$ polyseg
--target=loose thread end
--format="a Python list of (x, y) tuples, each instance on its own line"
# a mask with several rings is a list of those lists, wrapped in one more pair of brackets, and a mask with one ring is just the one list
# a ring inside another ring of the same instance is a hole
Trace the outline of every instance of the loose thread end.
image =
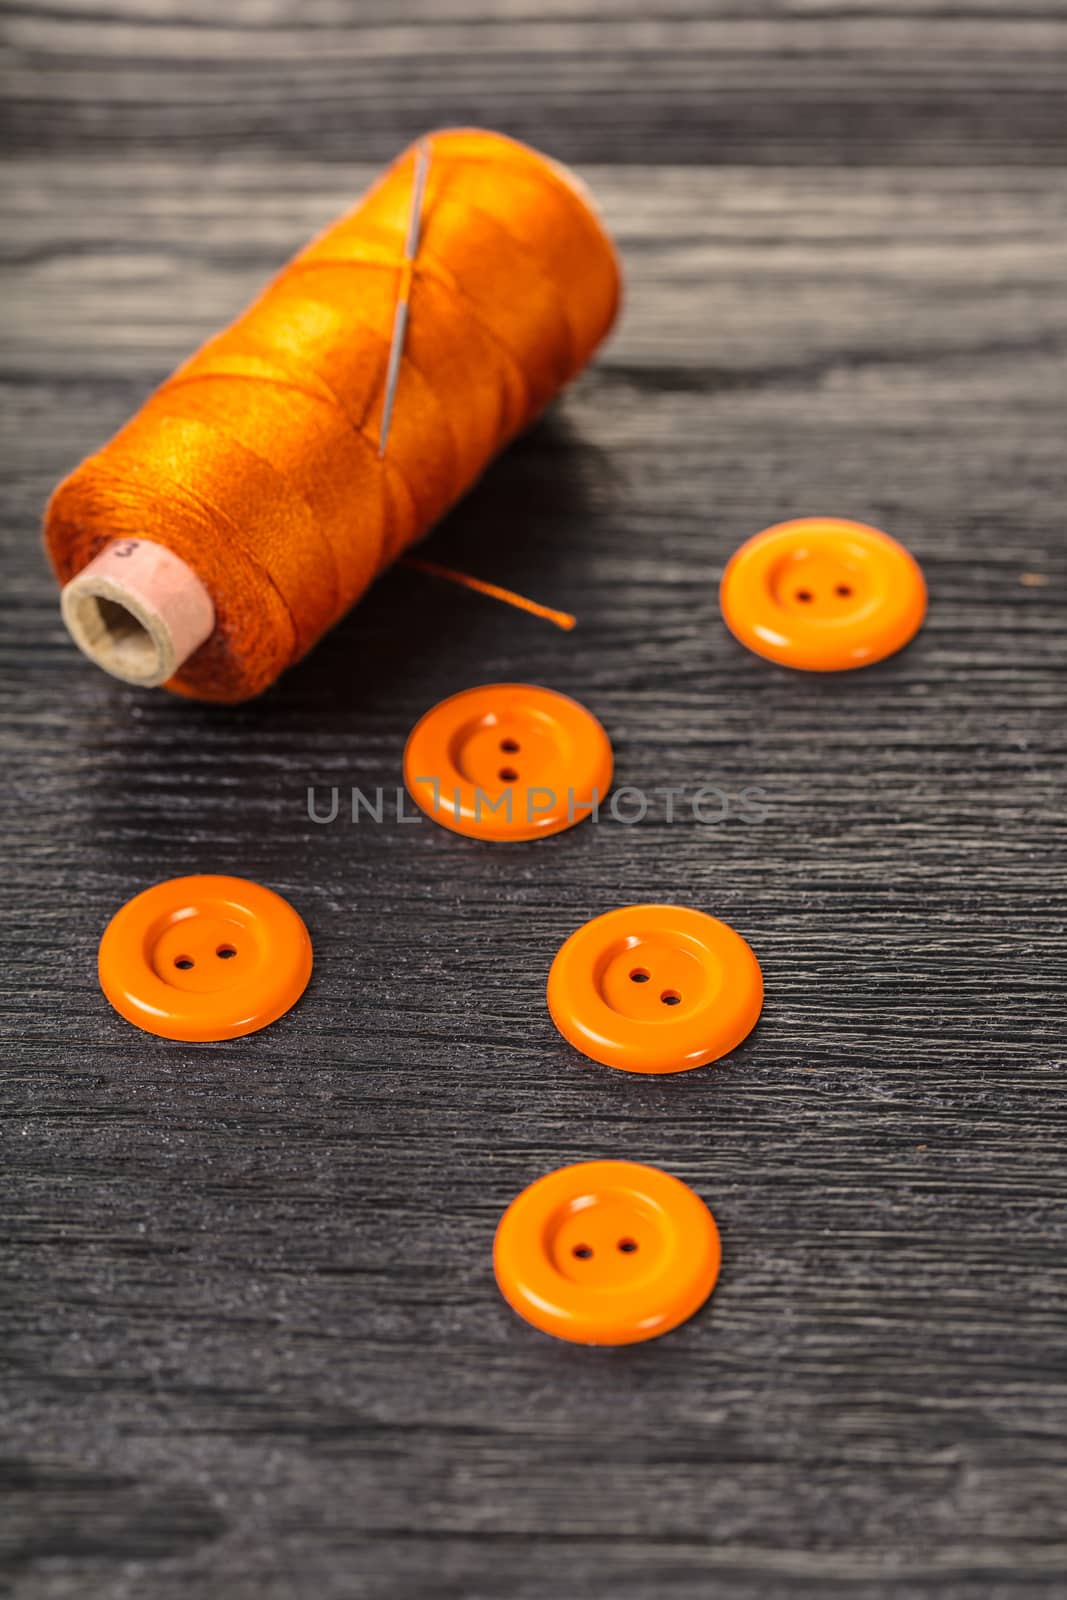
[(427, 574), (456, 584), (500, 601), (526, 613), (547, 621), (564, 631), (571, 631), (578, 621), (574, 615), (542, 604), (501, 586), (493, 584), (453, 569), (420, 558), (405, 557), (404, 564)]

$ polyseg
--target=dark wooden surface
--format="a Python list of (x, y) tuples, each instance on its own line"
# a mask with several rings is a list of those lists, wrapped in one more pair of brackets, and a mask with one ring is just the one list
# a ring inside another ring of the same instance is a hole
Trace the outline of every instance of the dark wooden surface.
[[(697, 1600), (1002, 1599), (1061, 1593), (1067, 1554), (1063, 756), (1065, 205), (1062, 3), (940, 3), (589, 4), (93, 3), (23, 1), (9, 9), (3, 384), (4, 960), (2, 1551), (19, 1600)], [(582, 164), (621, 242), (630, 296), (618, 337), (548, 421), (510, 453), (435, 538), (429, 554), (577, 612), (572, 636), (399, 570), (262, 703), (217, 711), (123, 689), (85, 665), (64, 636), (35, 530), (47, 489), (312, 232), (348, 203), (374, 165), (426, 124), (470, 118), (498, 124)], [(396, 784), (404, 736), (421, 710), (452, 690), (501, 677), (544, 682), (581, 697), (611, 731), (622, 783), (763, 789), (765, 821), (586, 826), (533, 846), (486, 848), (434, 828), (309, 823), (307, 785)], [(707, 1197), (724, 1233), (725, 1273), (707, 1310), (663, 1341), (618, 1352), (579, 1350), (534, 1334), (498, 1298), (489, 1264), (494, 1223), (512, 1194), (549, 1167), (604, 1155), (663, 1164)], [(738, 926), (761, 957), (769, 1000), (756, 1033), (724, 1064), (662, 1082), (597, 1069), (561, 1043), (542, 1002), (546, 968), (561, 939), (590, 914), (643, 897), (698, 904)], [(139, 1035), (110, 1011), (95, 984), (95, 945), (112, 910), (149, 881), (213, 869), (259, 878), (293, 900), (313, 931), (316, 973), (302, 1004), (267, 1032), (229, 1045), (184, 1047)], [(715, 580), (734, 546), (776, 518), (822, 510), (883, 524), (916, 552), (931, 585), (928, 625), (907, 652), (863, 673), (823, 679), (785, 673), (740, 650), (718, 619)]]

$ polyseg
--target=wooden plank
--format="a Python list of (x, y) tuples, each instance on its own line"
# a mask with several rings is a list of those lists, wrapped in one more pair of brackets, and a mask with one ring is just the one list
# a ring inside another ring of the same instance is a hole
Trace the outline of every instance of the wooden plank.
[[(326, 41), (377, 62), (399, 26), (390, 7), (290, 6), (122, 8), (85, 2), (16, 10), (21, 155), (7, 163), (8, 222), (0, 247), (2, 305), (0, 746), (4, 766), (3, 1237), (0, 1566), (20, 1600), (294, 1600), (706, 1600), (1015, 1600), (1059, 1594), (1067, 1547), (1063, 1002), (1065, 967), (1063, 404), (1065, 181), (1040, 147), (1026, 166), (1004, 109), (967, 151), (953, 91), (930, 163), (909, 171), (908, 93), (886, 103), (891, 136), (850, 166), (841, 129), (786, 150), (738, 120), (739, 163), (679, 132), (602, 147), (603, 125), (556, 115), (544, 73), (523, 114), (545, 143), (604, 155), (584, 169), (622, 246), (629, 288), (625, 319), (598, 363), (434, 535), (428, 554), (577, 613), (572, 635), (397, 570), (264, 701), (228, 711), (127, 690), (89, 669), (66, 640), (34, 530), (48, 487), (359, 189), (390, 129), (375, 122), (364, 163), (338, 167), (330, 109), (260, 111), (258, 66), (217, 72), (232, 104), (205, 106), (193, 81), (254, 30), (279, 60), (297, 37), (310, 84), (332, 72)], [(599, 1155), (647, 1160), (676, 1172), (708, 1199), (724, 1232), (725, 1272), (708, 1309), (662, 1342), (613, 1352), (577, 1350), (537, 1335), (508, 1312), (490, 1275), (492, 1229), (512, 1194), (547, 1168)], [(730, 814), (713, 826), (659, 795), (636, 826), (605, 820), (530, 846), (484, 848), (431, 826), (310, 821), (306, 790), (395, 788), (405, 732), (438, 697), (494, 678), (547, 682), (589, 703), (613, 736), (619, 783), (724, 789)], [(663, 1082), (594, 1068), (555, 1035), (542, 994), (553, 950), (588, 914), (643, 897), (699, 904), (738, 926), (760, 955), (769, 993), (765, 1018), (729, 1062)], [(133, 1032), (101, 998), (95, 948), (109, 914), (147, 882), (200, 869), (267, 881), (299, 906), (315, 939), (316, 975), (301, 1005), (265, 1033), (226, 1046), (177, 1046)], [(740, 540), (776, 518), (820, 509), (877, 522), (907, 542), (931, 582), (929, 621), (907, 652), (862, 673), (816, 680), (776, 670), (733, 644), (716, 611), (717, 575)], [(781, 66), (787, 30), (837, 24), (922, 48), (939, 28), (998, 74), (1032, 72), (1040, 105), (1060, 7), (1013, 8), (1020, 53), (1004, 48), (1005, 8), (780, 6), (715, 12), (679, 1), (667, 22), (555, 0), (538, 15), (500, 5), (485, 50), (540, 33), (547, 59), (621, 17), (636, 79), (633, 29), (736, 29)], [(405, 23), (437, 65), (485, 11), (405, 2)], [(60, 80), (32, 75), (61, 40), (76, 97), (50, 133), (43, 112)], [(639, 85), (667, 129), (678, 80)], [(145, 82), (167, 79), (177, 98), (152, 110)], [(123, 103), (103, 109), (105, 50)], [(402, 51), (380, 81), (406, 92)], [(738, 798), (762, 790), (760, 821)]]
[(97, 151), (115, 158), (144, 149), (209, 153), (225, 146), (270, 152), (275, 158), (380, 162), (429, 126), (471, 121), (538, 142), (550, 128), (561, 158), (578, 161), (656, 160), (697, 164), (968, 164), (974, 161), (1062, 165), (1066, 145), (1061, 83), (1067, 16), (1063, 0), (948, 5), (932, 0), (889, 6), (851, 0), (760, 0), (750, 5), (677, 4), (661, 10), (634, 0), (554, 0), (546, 6), (451, 0), (351, 6), (344, 0), (315, 0), (315, 4), (172, 4), (165, 0), (59, 0), (47, 5), (31, 2), (11, 8), (7, 70), (0, 83), (19, 150)]

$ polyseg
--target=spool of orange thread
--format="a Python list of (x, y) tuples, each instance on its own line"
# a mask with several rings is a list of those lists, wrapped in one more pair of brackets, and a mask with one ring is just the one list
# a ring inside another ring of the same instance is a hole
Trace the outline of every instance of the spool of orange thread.
[(475, 482), (497, 451), (530, 423), (585, 364), (612, 324), (621, 291), (616, 253), (577, 180), (548, 158), (495, 132), (448, 129), (420, 142), (430, 155), (395, 408), (383, 456), (378, 447), (394, 311), (409, 269), (403, 262), (415, 170), (415, 148), (399, 157), (353, 211), (298, 254), (247, 311), (177, 370), (103, 449), (83, 462), (54, 492), (45, 519), (46, 546), (64, 590), (63, 615), (79, 647), (116, 676), (211, 701), (238, 702), (263, 691), (359, 599), (370, 583)]

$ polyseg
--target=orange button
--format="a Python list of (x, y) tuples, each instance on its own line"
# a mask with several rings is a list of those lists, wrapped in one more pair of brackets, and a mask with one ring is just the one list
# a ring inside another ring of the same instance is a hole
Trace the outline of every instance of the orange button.
[(540, 1330), (579, 1344), (618, 1345), (643, 1341), (665, 1333), (691, 1316), (707, 1299), (720, 1273), (721, 1247), (717, 1226), (705, 1203), (678, 1179), (652, 1167), (624, 1161), (594, 1161), (557, 1169), (533, 1183), (511, 1203), (498, 1225), (494, 1246), (494, 1269), (501, 1293), (516, 1312)]
[(100, 983), (109, 1001), (122, 1016), (143, 1030), (167, 1038), (188, 1041), (217, 1041), (257, 1031), (284, 1014), (304, 991), (312, 971), (312, 946), (303, 920), (285, 900), (267, 888), (233, 876), (197, 875), (162, 882), (138, 894), (114, 915), (100, 942), (98, 964)]
[(430, 817), (456, 832), (487, 840), (523, 840), (556, 833), (583, 820), (610, 787), (613, 768), (612, 748), (603, 727), (591, 713), (569, 697), (544, 688), (521, 684), (496, 684), (465, 690), (436, 705), (422, 717), (410, 734), (404, 756), (405, 783), (413, 799)]
[(751, 538), (731, 557), (721, 581), (720, 604), (728, 628), (749, 650), (784, 665), (811, 671), (839, 671), (863, 666), (887, 657), (908, 643), (921, 626), (926, 610), (926, 588), (920, 568), (906, 549), (885, 533), (859, 523), (829, 518), (809, 518), (777, 524)]
[(636, 905), (607, 912), (584, 925), (565, 941), (551, 964), (547, 990), (548, 1008), (561, 1034), (583, 1054), (603, 1064), (639, 1073), (666, 1073), (687, 1070), (718, 1059), (734, 1049), (754, 1027), (762, 1007), (763, 985), (759, 963), (746, 941), (726, 924), (698, 910), (667, 905)]

